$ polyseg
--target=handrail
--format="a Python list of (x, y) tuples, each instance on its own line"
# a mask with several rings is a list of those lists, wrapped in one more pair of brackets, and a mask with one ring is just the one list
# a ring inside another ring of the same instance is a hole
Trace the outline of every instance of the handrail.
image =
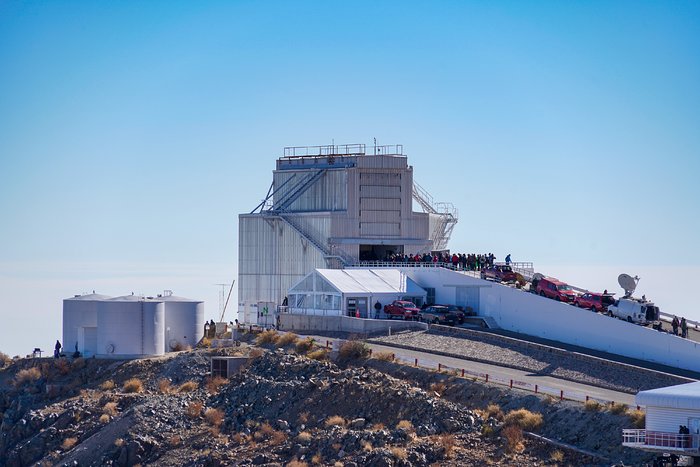
[[(359, 143), (354, 144), (307, 146), (285, 147), (283, 158), (290, 159), (307, 157), (357, 155), (358, 156), (367, 155), (367, 145)], [(403, 155), (403, 145), (399, 144), (389, 145), (375, 145), (370, 146), (373, 155)]]

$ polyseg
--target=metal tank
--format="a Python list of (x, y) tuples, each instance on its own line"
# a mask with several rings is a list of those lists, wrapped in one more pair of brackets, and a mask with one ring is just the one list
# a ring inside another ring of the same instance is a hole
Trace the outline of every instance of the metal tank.
[(165, 302), (165, 351), (185, 350), (188, 346), (194, 348), (199, 341), (203, 337), (204, 331), (205, 318), (204, 311), (204, 305), (202, 301), (185, 298), (172, 295), (172, 291), (167, 290), (155, 299)]
[(97, 355), (101, 357), (116, 358), (163, 355), (165, 350), (164, 334), (165, 328), (165, 309), (163, 300), (142, 296), (129, 295), (98, 302), (97, 313)]
[(72, 354), (77, 349), (84, 357), (93, 357), (97, 352), (97, 314), (98, 302), (110, 299), (107, 295), (92, 293), (93, 294), (77, 295), (63, 300), (63, 334), (62, 338), (63, 352), (67, 354)]

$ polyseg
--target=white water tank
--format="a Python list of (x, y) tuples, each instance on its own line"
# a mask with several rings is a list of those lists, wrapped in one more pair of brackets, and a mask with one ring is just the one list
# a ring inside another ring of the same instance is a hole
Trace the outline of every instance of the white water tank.
[(79, 351), (86, 357), (91, 357), (97, 353), (97, 308), (99, 302), (110, 298), (110, 296), (93, 293), (92, 294), (78, 295), (63, 300), (63, 334), (62, 338), (63, 352), (67, 354), (72, 354), (75, 350), (76, 344)]
[(163, 355), (165, 350), (164, 334), (165, 328), (165, 310), (163, 301), (136, 295), (128, 295), (98, 302), (97, 311), (97, 354), (101, 357), (122, 358)]
[(203, 302), (186, 298), (174, 296), (170, 291), (166, 291), (155, 299), (165, 302), (165, 351), (183, 350), (188, 347), (194, 348), (201, 338), (203, 337), (205, 320)]

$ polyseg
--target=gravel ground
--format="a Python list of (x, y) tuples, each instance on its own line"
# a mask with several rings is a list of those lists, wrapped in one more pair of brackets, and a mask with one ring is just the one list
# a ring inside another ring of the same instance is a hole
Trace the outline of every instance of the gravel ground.
[(600, 360), (592, 358), (587, 360), (531, 348), (521, 348), (516, 344), (508, 341), (494, 342), (487, 342), (483, 340), (493, 340), (494, 336), (484, 336), (482, 341), (477, 337), (463, 336), (457, 337), (438, 334), (431, 332), (413, 332), (375, 338), (373, 342), (410, 347), (419, 350), (438, 352), (453, 356), (525, 370), (633, 394), (641, 390), (662, 387), (681, 383), (686, 381), (669, 375), (647, 371), (641, 372), (633, 367), (611, 364), (601, 365)]

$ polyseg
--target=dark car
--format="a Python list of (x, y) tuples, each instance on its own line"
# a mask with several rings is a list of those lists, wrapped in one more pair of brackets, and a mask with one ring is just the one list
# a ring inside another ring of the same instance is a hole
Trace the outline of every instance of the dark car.
[(481, 279), (498, 281), (499, 282), (514, 282), (518, 281), (518, 274), (514, 271), (510, 265), (500, 264), (496, 264), (492, 266), (481, 270)]
[(448, 310), (456, 315), (458, 325), (459, 324), (463, 324), (465, 316), (470, 316), (477, 315), (468, 306), (469, 310), (465, 312), (464, 308), (462, 306), (452, 305), (434, 305), (439, 306), (446, 307)]
[(433, 305), (421, 310), (419, 314), (419, 320), (422, 321), (433, 324), (454, 325), (458, 322), (458, 317), (455, 313), (451, 312), (447, 306)]
[(593, 293), (587, 292), (575, 298), (574, 304), (579, 307), (589, 309), (596, 312), (607, 312), (608, 306), (615, 303), (614, 294)]

